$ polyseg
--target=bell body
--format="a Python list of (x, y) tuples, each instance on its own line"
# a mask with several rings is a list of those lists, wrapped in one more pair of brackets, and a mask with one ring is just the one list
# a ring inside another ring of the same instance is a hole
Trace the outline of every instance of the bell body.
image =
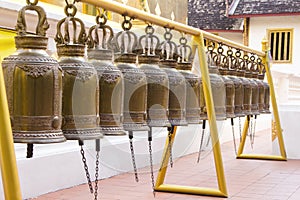
[(235, 98), (235, 86), (233, 81), (228, 77), (227, 76), (228, 70), (222, 70), (220, 68), (221, 77), (224, 82), (226, 90), (226, 102), (225, 100), (226, 108), (226, 117), (229, 118), (234, 118), (235, 116), (235, 111), (234, 113), (235, 106), (234, 102)]
[(254, 115), (258, 115), (259, 113), (258, 107), (259, 95), (259, 90), (258, 86), (256, 82), (253, 78), (253, 73), (251, 72), (247, 72), (245, 76), (250, 81), (252, 93), (251, 102), (251, 114)]
[(173, 60), (161, 60), (159, 64), (160, 68), (167, 74), (169, 82), (169, 109), (168, 118), (170, 122), (173, 126), (183, 126), (187, 125), (186, 116), (186, 85), (184, 76), (176, 70), (177, 61)]
[(112, 59), (112, 51), (107, 50), (88, 49), (88, 57), (89, 61), (95, 68), (97, 72), (99, 84), (98, 86), (99, 90), (98, 95), (98, 113), (100, 120), (99, 124), (100, 130), (103, 134), (108, 135), (124, 135), (125, 133), (122, 120), (123, 118), (123, 109), (124, 89), (124, 85), (123, 76), (120, 70), (113, 64)]
[(147, 80), (147, 122), (148, 126), (153, 127), (160, 127), (171, 126), (171, 125), (168, 119), (169, 92), (169, 82), (167, 74), (162, 70), (158, 67), (159, 57), (157, 56), (139, 56), (139, 66), (141, 70), (145, 73)]
[(136, 62), (136, 54), (122, 54), (120, 55), (116, 55), (115, 58), (116, 65), (123, 74), (124, 80), (124, 100), (123, 104), (124, 108), (123, 113), (124, 117), (123, 126), (126, 131), (148, 131), (149, 129), (146, 122), (147, 118), (147, 113), (146, 115), (147, 107), (147, 82), (146, 75), (137, 67)]
[(73, 44), (68, 45), (58, 45), (57, 47), (59, 59), (59, 64), (62, 68), (64, 73), (63, 82), (63, 102), (62, 106), (63, 122), (62, 129), (66, 138), (70, 140), (80, 140), (97, 139), (102, 137), (97, 124), (97, 97), (98, 83), (97, 72), (91, 64), (87, 63), (84, 57), (85, 46), (80, 44)]
[(180, 73), (184, 76), (186, 84), (186, 119), (188, 124), (198, 124), (202, 122), (201, 119), (200, 114), (201, 116), (200, 102), (201, 100), (200, 95), (201, 81), (200, 77), (190, 71), (192, 67), (191, 63), (178, 63), (177, 69), (178, 69)]
[(233, 83), (235, 88), (234, 93), (234, 114), (236, 117), (240, 117), (244, 116), (243, 109), (243, 105), (244, 91), (242, 82), (240, 78), (236, 77), (236, 71), (232, 70), (230, 70), (227, 77), (231, 79)]
[(252, 86), (250, 82), (246, 77), (245, 79), (245, 71), (238, 71), (237, 75), (239, 76), (242, 82), (243, 86), (244, 93), (243, 102), (243, 113), (246, 115), (251, 115), (251, 109), (252, 93)]
[(259, 97), (258, 106), (259, 112), (260, 114), (264, 113), (265, 109), (265, 100), (264, 102), (265, 96), (264, 85), (263, 81), (258, 78), (256, 80), (257, 85), (258, 83), (259, 93)]
[(259, 73), (258, 77), (261, 83), (263, 84), (264, 88), (264, 96), (261, 100), (261, 102), (263, 98), (264, 100), (263, 109), (262, 113), (266, 113), (267, 114), (271, 113), (270, 110), (270, 88), (268, 84), (268, 83), (263, 81), (264, 77), (264, 75), (260, 74)]
[(209, 68), (210, 76), (209, 74), (211, 85), (212, 93), (215, 109), (216, 116), (216, 120), (225, 120), (226, 118), (226, 89), (225, 84), (220, 75), (218, 75), (218, 68), (215, 66), (210, 66)]
[(4, 59), (2, 64), (8, 101), (11, 118), (14, 142), (23, 143), (52, 143), (65, 141), (61, 128), (62, 118), (61, 114), (62, 92), (62, 72), (56, 60), (55, 60), (47, 55), (46, 51), (48, 39), (46, 37), (38, 36), (16, 36), (15, 39), (17, 49), (16, 53)]

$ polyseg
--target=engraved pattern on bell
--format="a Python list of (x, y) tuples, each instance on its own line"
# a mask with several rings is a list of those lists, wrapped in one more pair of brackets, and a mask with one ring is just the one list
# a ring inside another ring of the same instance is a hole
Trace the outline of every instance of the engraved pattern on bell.
[(112, 61), (113, 53), (111, 48), (112, 44), (111, 44), (114, 34), (112, 29), (110, 26), (106, 25), (107, 19), (104, 13), (96, 17), (96, 25), (92, 26), (89, 31), (88, 48), (88, 58), (90, 63), (94, 66), (97, 71), (99, 81), (98, 104), (98, 114), (100, 118), (99, 126), (101, 131), (106, 135), (124, 135), (125, 131), (123, 127), (123, 110), (124, 88), (124, 83), (123, 76), (120, 70), (116, 67)]
[(115, 36), (113, 40), (114, 51), (115, 55), (115, 62), (120, 71), (123, 73), (124, 81), (124, 104), (123, 102), (124, 109), (123, 113), (124, 117), (123, 126), (126, 131), (146, 131), (150, 130), (147, 124), (147, 113), (146, 115), (147, 107), (147, 82), (146, 75), (137, 67), (136, 63), (137, 59), (137, 54), (134, 52), (137, 48), (137, 37), (130, 29), (132, 25), (130, 20), (124, 17), (124, 22), (122, 23), (123, 31), (118, 32)]
[[(64, 72), (63, 83), (63, 101), (62, 108), (63, 120), (62, 129), (66, 138), (72, 140), (77, 140), (98, 139), (102, 137), (97, 122), (97, 104), (98, 80), (97, 73), (93, 66), (85, 60), (85, 51), (87, 39), (83, 22), (79, 19), (75, 18), (76, 8), (74, 4), (68, 4), (65, 8), (66, 17), (60, 20), (57, 25), (57, 31), (55, 39), (57, 46), (57, 51), (59, 59), (59, 63)], [(79, 29), (79, 34), (76, 33)], [(72, 8), (71, 11), (68, 9)]]
[[(45, 35), (46, 31), (49, 27), (44, 10), (35, 4), (28, 4), (19, 11), (17, 23), (16, 27), (18, 34), (15, 38), (15, 43), (17, 50), (14, 54), (4, 59), (2, 63), (6, 89), (8, 98), (9, 110), (11, 117), (14, 142), (25, 143), (53, 143), (66, 141), (60, 127), (62, 119), (61, 114), (62, 92), (62, 73), (57, 61), (50, 57), (45, 51), (47, 47), (48, 39)], [(38, 21), (35, 34), (27, 34), (25, 16), (27, 10), (33, 11), (38, 14)]]
[(139, 68), (145, 73), (147, 80), (147, 124), (151, 127), (159, 127), (170, 126), (168, 118), (169, 90), (169, 82), (167, 74), (159, 68), (158, 64), (159, 60), (159, 56), (155, 54), (158, 50), (158, 47), (160, 43), (159, 39), (154, 33), (154, 28), (149, 25), (145, 29), (146, 34), (139, 37), (139, 46), (137, 50), (138, 56)]
[(183, 75), (185, 79), (186, 89), (186, 119), (189, 124), (198, 124), (202, 122), (200, 116), (201, 116), (200, 101), (201, 100), (200, 96), (201, 78), (195, 74), (194, 75), (191, 71), (192, 67), (192, 51), (191, 47), (187, 44), (187, 40), (184, 36), (179, 39), (180, 45), (178, 46), (179, 58), (178, 64), (176, 68)]

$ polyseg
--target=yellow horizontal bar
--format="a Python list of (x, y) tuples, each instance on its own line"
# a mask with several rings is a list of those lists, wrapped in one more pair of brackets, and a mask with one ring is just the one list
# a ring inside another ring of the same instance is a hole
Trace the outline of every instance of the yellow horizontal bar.
[(264, 56), (265, 54), (264, 52), (253, 49), (243, 45), (210, 33), (190, 26), (174, 21), (155, 15), (136, 8), (131, 7), (120, 3), (115, 1), (103, 0), (77, 0), (78, 2), (82, 2), (90, 4), (108, 10), (137, 19), (139, 19), (148, 23), (154, 24), (163, 27), (169, 28), (195, 36), (199, 36), (202, 31), (204, 38), (220, 42), (229, 46), (243, 50), (248, 52), (257, 54), (259, 56)]
[(287, 158), (286, 158), (282, 156), (274, 155), (270, 155), (254, 154), (242, 154), (240, 155), (239, 155), (235, 158), (242, 159), (251, 159), (266, 160), (270, 160), (283, 161), (287, 161)]
[(155, 187), (155, 191), (167, 192), (180, 193), (198, 195), (202, 195), (220, 197), (227, 197), (227, 195), (223, 193), (219, 190), (210, 188), (200, 187), (182, 186), (178, 185), (164, 184), (163, 184), (156, 188)]

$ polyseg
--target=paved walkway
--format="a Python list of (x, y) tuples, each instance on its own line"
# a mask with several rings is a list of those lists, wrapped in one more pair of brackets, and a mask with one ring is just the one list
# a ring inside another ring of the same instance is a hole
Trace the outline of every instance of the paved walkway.
[[(300, 160), (276, 161), (249, 160), (239, 159), (235, 159), (232, 141), (221, 146), (229, 199), (236, 200), (261, 200), (274, 199), (283, 200), (287, 199), (292, 200), (300, 200)], [(151, 199), (162, 200), (169, 199), (174, 200), (205, 199), (221, 199), (221, 198), (170, 193), (157, 192), (154, 199), (151, 187), (151, 181), (149, 172), (149, 168), (139, 169), (139, 173), (140, 182), (136, 183), (132, 173), (128, 173), (120, 175), (100, 181), (99, 199), (104, 200), (140, 200)], [(217, 180), (214, 167), (213, 156), (211, 152), (203, 152), (201, 161), (198, 165), (196, 162), (197, 158), (197, 154), (192, 154), (175, 160), (173, 169), (169, 167), (166, 178), (165, 183), (189, 186), (210, 187), (217, 188)], [(86, 184), (44, 195), (34, 199), (41, 200), (93, 200), (93, 196), (89, 193), (88, 186)], [(262, 153), (271, 153), (271, 144), (270, 131), (267, 133), (257, 133), (255, 138), (254, 149)], [(249, 141), (246, 145), (245, 152), (255, 152), (250, 147)], [(156, 173), (160, 166), (155, 166)]]

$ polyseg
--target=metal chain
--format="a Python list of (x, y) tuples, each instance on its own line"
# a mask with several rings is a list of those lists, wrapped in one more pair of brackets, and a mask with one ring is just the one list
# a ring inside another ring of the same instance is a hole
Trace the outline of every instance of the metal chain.
[(133, 145), (133, 141), (132, 138), (133, 140), (133, 135), (132, 131), (129, 131), (129, 138), (131, 154), (133, 167), (134, 169), (135, 178), (136, 182), (140, 182), (139, 181), (137, 170), (134, 151)]
[(174, 129), (173, 125), (170, 131), (169, 130), (168, 136), (169, 140), (168, 145), (170, 156), (170, 165), (171, 169), (173, 167), (173, 163), (172, 148), (172, 144), (170, 143), (172, 143), (171, 139), (172, 141), (173, 127)]
[(153, 194), (155, 198), (155, 189), (154, 191), (155, 183), (154, 179), (153, 164), (152, 149), (151, 139), (150, 141), (149, 139), (149, 148), (150, 162), (151, 177), (152, 184)]
[(201, 162), (200, 161), (201, 154), (204, 138), (205, 132), (205, 128), (206, 120), (203, 120), (202, 127), (202, 132), (200, 144), (198, 155), (197, 163)]
[(233, 140), (234, 145), (235, 155), (237, 155), (237, 149), (235, 136), (234, 127), (234, 120), (235, 119), (231, 118), (231, 124), (232, 128)]
[(98, 188), (99, 172), (99, 165), (100, 161), (99, 163), (100, 155), (100, 140), (96, 140), (96, 160), (95, 175), (95, 180), (94, 195), (94, 200), (97, 200), (98, 198)]
[(80, 143), (79, 141), (81, 149), (80, 152), (82, 156), (82, 161), (84, 165), (84, 169), (86, 174), (86, 176), (88, 183), (89, 188), (91, 193), (93, 193), (93, 188), (91, 180), (90, 175), (87, 164), (85, 156), (85, 153), (83, 147), (83, 143)]
[(239, 131), (240, 139), (240, 143), (242, 140), (242, 135), (241, 122), (241, 117), (239, 117)]

